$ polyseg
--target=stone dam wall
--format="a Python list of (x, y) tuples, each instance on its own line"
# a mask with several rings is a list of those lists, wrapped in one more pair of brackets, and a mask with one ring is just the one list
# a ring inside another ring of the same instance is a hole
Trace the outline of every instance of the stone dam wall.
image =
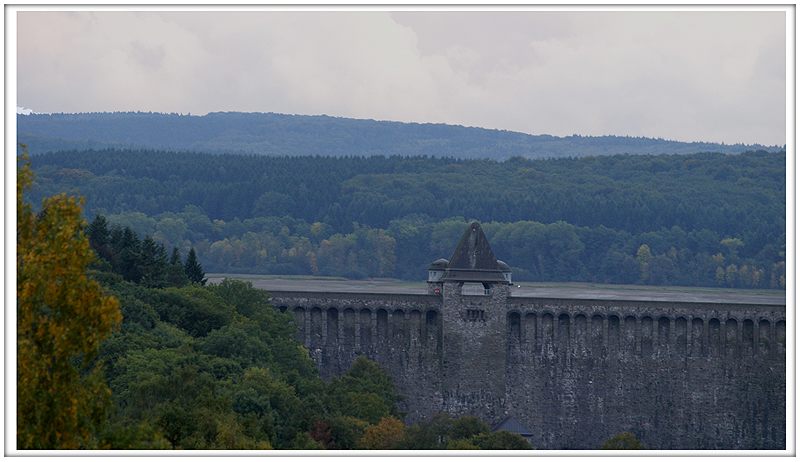
[(298, 326), (298, 339), (304, 343), (326, 379), (345, 372), (356, 357), (363, 355), (380, 363), (391, 375), (404, 399), (401, 406), (409, 423), (427, 419), (438, 412), (478, 416), (493, 424), (511, 414), (532, 432), (532, 446), (541, 449), (597, 449), (607, 438), (624, 431), (633, 432), (650, 449), (784, 449), (786, 445), (786, 336), (785, 305), (775, 305), (526, 298), (509, 296), (507, 290), (498, 290), (487, 296), (461, 296), (445, 285), (443, 295), (416, 295), (272, 291), (272, 305), (293, 314)]

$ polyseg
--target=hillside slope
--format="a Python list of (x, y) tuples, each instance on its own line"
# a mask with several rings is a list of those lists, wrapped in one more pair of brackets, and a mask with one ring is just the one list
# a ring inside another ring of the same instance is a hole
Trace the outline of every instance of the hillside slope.
[(779, 151), (779, 147), (766, 147), (759, 145), (730, 145), (696, 142), (690, 143), (640, 137), (606, 136), (597, 137), (577, 136), (559, 137), (452, 125), (407, 123), (323, 116), (310, 116), (267, 113), (243, 113), (227, 112), (200, 116), (152, 113), (21, 114), (17, 116), (19, 141), (29, 145), (33, 154), (60, 150), (114, 148), (141, 148), (218, 153), (245, 153), (272, 156), (292, 156), (315, 155), (328, 156), (419, 155), (441, 157), (506, 159), (517, 156), (528, 158), (576, 157), (621, 154), (688, 154), (700, 152), (738, 153), (756, 149)]

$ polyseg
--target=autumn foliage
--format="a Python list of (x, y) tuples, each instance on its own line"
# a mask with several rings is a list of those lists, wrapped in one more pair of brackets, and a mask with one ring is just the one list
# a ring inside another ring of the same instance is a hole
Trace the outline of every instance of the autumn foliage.
[(367, 428), (359, 442), (360, 449), (381, 449), (385, 450), (401, 448), (405, 435), (405, 426), (402, 421), (394, 417), (384, 417), (378, 423)]
[(40, 214), (35, 214), (23, 196), (34, 180), (27, 157), (23, 154), (17, 180), (17, 445), (19, 449), (59, 449), (90, 448), (97, 444), (96, 429), (105, 420), (105, 410), (112, 397), (95, 356), (101, 343), (120, 323), (122, 318), (117, 300), (104, 294), (99, 284), (87, 276), (86, 267), (95, 257), (83, 230), (85, 223), (81, 217), (82, 200), (60, 194), (44, 200)]

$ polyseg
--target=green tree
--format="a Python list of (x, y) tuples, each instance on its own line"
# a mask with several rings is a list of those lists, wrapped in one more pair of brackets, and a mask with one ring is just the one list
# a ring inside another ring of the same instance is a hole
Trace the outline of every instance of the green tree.
[(384, 416), (397, 415), (396, 403), (399, 397), (395, 390), (391, 377), (376, 363), (362, 356), (356, 359), (348, 372), (342, 376), (331, 381), (328, 392), (329, 397), (335, 412), (359, 418), (373, 424), (377, 423)]
[(631, 450), (646, 449), (644, 445), (639, 441), (633, 433), (628, 432), (624, 432), (614, 436), (603, 443), (600, 449), (607, 450)]
[(417, 423), (407, 428), (405, 441), (402, 446), (407, 449), (445, 449), (447, 445), (452, 428), (453, 422), (453, 418), (445, 413), (438, 413), (432, 417), (430, 421)]
[(489, 450), (496, 449), (518, 450), (533, 449), (528, 441), (518, 434), (505, 431), (496, 431), (498, 432), (485, 433), (479, 434), (472, 438), (471, 442), (481, 449)]
[(487, 433), (491, 431), (490, 426), (478, 418), (473, 416), (463, 416), (452, 421), (452, 425), (449, 434), (450, 438), (455, 440), (460, 439), (467, 439), (481, 433)]
[(205, 274), (201, 265), (197, 259), (196, 253), (193, 247), (189, 251), (184, 267), (186, 275), (191, 283), (198, 283), (201, 285), (205, 285), (206, 281)]
[(181, 287), (189, 283), (189, 280), (186, 274), (180, 255), (178, 248), (174, 246), (170, 259), (169, 264), (166, 269), (165, 279), (168, 286), (177, 287)]
[(97, 282), (87, 276), (87, 267), (96, 257), (84, 232), (86, 224), (82, 218), (82, 200), (62, 194), (46, 199), (37, 217), (24, 199), (24, 193), (33, 180), (27, 155), (23, 153), (17, 179), (17, 446), (22, 449), (62, 449), (89, 448), (97, 446), (97, 432), (103, 421), (110, 398), (110, 391), (104, 380), (100, 363), (95, 360), (100, 344), (121, 322), (119, 303), (115, 298), (105, 295)]
[(383, 417), (377, 424), (367, 427), (363, 435), (359, 441), (358, 446), (361, 449), (399, 449), (405, 436), (405, 426), (402, 421), (394, 417)]
[(110, 236), (110, 230), (106, 218), (101, 215), (97, 215), (87, 229), (87, 234), (92, 248), (100, 258), (110, 261), (111, 259)]
[(482, 449), (476, 445), (469, 439), (455, 439), (457, 440), (452, 440), (447, 443), (446, 449), (451, 450), (477, 450)]
[(167, 256), (163, 245), (156, 243), (152, 237), (148, 236), (142, 240), (141, 251), (141, 272), (142, 276), (141, 283), (148, 287), (163, 288), (167, 283)]

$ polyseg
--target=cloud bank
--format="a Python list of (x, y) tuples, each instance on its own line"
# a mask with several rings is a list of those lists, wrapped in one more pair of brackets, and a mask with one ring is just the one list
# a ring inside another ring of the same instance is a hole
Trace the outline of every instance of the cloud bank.
[(314, 114), (419, 122), (439, 122), (513, 130), (536, 134), (630, 135), (736, 143), (785, 144), (785, 15), (778, 12), (261, 12), (19, 12), (18, 17), (18, 103), (39, 112), (75, 112), (132, 110), (202, 114), (213, 111), (242, 111)]

